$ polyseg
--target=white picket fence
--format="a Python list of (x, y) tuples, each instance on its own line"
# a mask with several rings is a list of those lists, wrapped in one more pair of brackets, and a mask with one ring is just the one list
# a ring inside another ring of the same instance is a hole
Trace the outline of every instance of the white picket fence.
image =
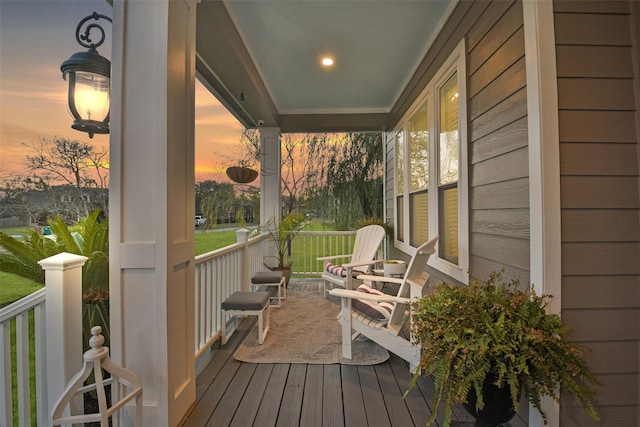
[[(60, 358), (71, 357), (79, 361), (76, 366), (80, 366), (82, 358), (82, 343), (64, 344), (62, 338), (47, 336), (59, 333), (61, 328), (54, 328), (54, 334), (49, 333), (56, 324), (64, 325), (65, 320), (54, 321), (49, 319), (65, 315), (65, 306), (58, 302), (70, 296), (54, 296), (57, 302), (52, 307), (53, 313), (46, 313), (47, 294), (46, 287), (0, 310), (0, 376), (2, 383), (0, 390), (0, 426), (13, 426), (16, 412), (19, 426), (37, 425), (41, 426), (50, 425), (48, 409), (62, 393), (62, 389), (53, 393), (46, 383), (65, 384), (59, 376), (70, 374), (60, 369), (47, 370), (47, 364), (66, 364)], [(257, 272), (266, 270), (265, 264), (270, 253), (269, 242), (266, 235), (249, 238), (249, 231), (238, 230), (238, 243), (195, 257), (195, 344), (194, 355), (199, 367), (203, 367), (213, 353), (211, 348), (221, 335), (221, 302), (235, 291), (248, 290), (250, 277)], [(350, 254), (355, 238), (355, 231), (342, 232), (300, 232), (292, 243), (291, 254), (294, 276), (319, 276), (322, 266), (315, 257)], [(82, 264), (76, 259), (68, 271), (47, 272), (47, 284), (51, 277), (55, 281), (72, 279), (78, 287), (81, 280), (76, 271)], [(14, 403), (12, 392), (12, 374), (17, 380), (17, 398)], [(35, 408), (31, 408), (31, 392), (35, 392)], [(15, 347), (16, 360), (12, 360), (12, 340)], [(81, 349), (70, 354), (64, 352), (73, 347)], [(47, 353), (47, 341), (56, 345)], [(33, 339), (30, 338), (30, 324), (33, 330)], [(55, 381), (50, 380), (52, 375), (56, 376)], [(79, 294), (77, 305), (81, 306)], [(79, 329), (81, 325), (73, 325)]]

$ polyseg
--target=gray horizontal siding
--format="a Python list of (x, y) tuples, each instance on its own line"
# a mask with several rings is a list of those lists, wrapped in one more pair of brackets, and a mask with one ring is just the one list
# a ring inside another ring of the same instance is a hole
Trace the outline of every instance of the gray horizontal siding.
[(486, 9), (468, 35), (468, 113), (469, 121), (468, 130), (469, 144), (470, 270), (473, 277), (484, 278), (492, 271), (507, 268), (506, 277), (517, 276), (526, 282), (529, 277), (529, 209), (527, 112), (526, 101), (526, 69), (524, 55), (524, 38), (522, 2), (493, 1)]
[[(593, 359), (589, 363), (602, 383), (596, 399), (603, 426), (638, 426), (640, 313), (640, 201), (638, 183), (638, 166), (637, 93), (633, 89), (638, 77), (634, 74), (629, 1), (554, 1), (557, 53), (562, 223), (562, 318), (570, 327), (569, 337), (592, 349)], [(569, 426), (591, 426), (596, 424), (586, 416), (572, 397), (563, 395), (565, 405), (561, 411), (561, 424)]]

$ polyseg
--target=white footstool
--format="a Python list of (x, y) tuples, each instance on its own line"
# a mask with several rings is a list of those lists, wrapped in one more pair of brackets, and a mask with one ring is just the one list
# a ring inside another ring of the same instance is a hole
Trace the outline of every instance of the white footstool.
[(274, 307), (281, 307), (283, 299), (286, 299), (286, 281), (281, 271), (266, 271), (264, 272), (259, 272), (252, 276), (251, 281), (252, 289), (258, 290), (263, 286), (277, 286), (277, 296), (272, 297), (270, 298), (277, 301), (271, 305)]
[(228, 334), (227, 329), (226, 316), (241, 316), (256, 315), (258, 318), (258, 342), (262, 345), (269, 328), (269, 310), (270, 292), (235, 292), (221, 304), (222, 312), (222, 345), (224, 345), (235, 331), (238, 325), (237, 320)]

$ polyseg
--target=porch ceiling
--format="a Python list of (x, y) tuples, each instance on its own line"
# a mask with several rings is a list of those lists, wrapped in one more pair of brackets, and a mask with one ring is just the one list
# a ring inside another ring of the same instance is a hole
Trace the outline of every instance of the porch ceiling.
[[(409, 83), (438, 31), (440, 23), (446, 20), (457, 0), (277, 0), (203, 0), (198, 4), (197, 39), (197, 69), (201, 80), (246, 127), (257, 127), (260, 120), (266, 126), (280, 127), (283, 132), (345, 131), (357, 130), (383, 130), (388, 127), (391, 114), (398, 100), (411, 88)], [(324, 55), (331, 56), (336, 63), (332, 67), (324, 68), (319, 63)]]

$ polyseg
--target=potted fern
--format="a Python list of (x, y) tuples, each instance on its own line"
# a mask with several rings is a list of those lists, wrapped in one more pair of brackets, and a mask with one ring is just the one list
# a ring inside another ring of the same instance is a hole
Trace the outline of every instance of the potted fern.
[[(440, 405), (444, 405), (445, 425), (450, 425), (453, 404), (462, 404), (479, 421), (490, 426), (509, 421), (518, 411), (520, 394), (524, 392), (529, 402), (539, 410), (546, 424), (546, 416), (541, 407), (541, 398), (547, 395), (559, 402), (559, 386), (576, 396), (593, 419), (599, 420), (592, 402), (598, 382), (583, 359), (586, 350), (564, 339), (567, 329), (558, 315), (547, 313), (546, 309), (550, 296), (537, 296), (531, 287), (521, 285), (518, 279), (502, 282), (502, 272), (493, 272), (486, 281), (474, 280), (468, 286), (438, 285), (435, 290), (414, 303), (412, 316), (414, 340), (422, 343), (421, 361), (413, 382), (420, 375), (433, 376), (435, 384), (434, 407), (428, 425), (433, 424)], [(489, 397), (502, 395), (506, 402), (492, 402)], [(506, 409), (504, 416), (496, 413), (496, 408)]]

